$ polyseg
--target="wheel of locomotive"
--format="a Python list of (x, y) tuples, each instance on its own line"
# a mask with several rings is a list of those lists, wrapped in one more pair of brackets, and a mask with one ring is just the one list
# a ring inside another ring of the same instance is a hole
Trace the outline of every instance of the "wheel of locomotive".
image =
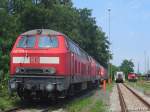
[(24, 100), (23, 93), (23, 89), (19, 87), (18, 86), (17, 93), (21, 100)]
[(99, 87), (99, 80), (96, 80), (96, 88)]
[(32, 101), (33, 99), (32, 95), (31, 97), (31, 92), (26, 90), (27, 91), (18, 90), (17, 93), (21, 100), (24, 101)]
[(70, 85), (70, 88), (69, 86), (67, 97), (69, 97), (74, 96), (75, 92), (74, 87), (74, 85)]

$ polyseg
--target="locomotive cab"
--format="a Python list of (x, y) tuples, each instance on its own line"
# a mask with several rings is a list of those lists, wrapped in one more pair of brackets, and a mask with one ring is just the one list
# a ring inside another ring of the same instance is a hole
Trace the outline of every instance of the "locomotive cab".
[[(55, 73), (63, 74), (66, 71), (62, 71), (65, 69), (60, 69), (59, 67), (60, 63), (64, 63), (65, 65), (64, 61), (60, 60), (60, 59), (67, 50), (67, 48), (66, 50), (63, 44), (62, 46), (63, 41), (65, 41), (63, 37), (62, 36), (58, 36), (40, 35), (22, 35), (18, 37), (18, 38), (11, 53), (11, 76), (15, 75), (16, 74), (36, 74), (36, 72), (44, 75), (49, 74), (53, 75)], [(59, 44), (60, 42), (61, 40), (61, 44)], [(37, 70), (38, 71), (34, 70), (35, 69), (37, 69)], [(33, 68), (33, 70), (31, 70), (32, 68)], [(36, 68), (40, 68), (38, 69)]]

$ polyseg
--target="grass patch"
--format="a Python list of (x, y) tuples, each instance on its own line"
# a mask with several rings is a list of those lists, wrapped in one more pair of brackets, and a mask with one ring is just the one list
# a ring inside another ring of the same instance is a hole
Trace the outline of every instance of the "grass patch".
[(101, 101), (96, 101), (95, 105), (90, 109), (90, 112), (106, 112), (106, 109), (104, 108), (105, 106), (103, 102)]
[(4, 96), (6, 97), (0, 97), (0, 109), (3, 110), (4, 110), (14, 107), (16, 103), (15, 104), (16, 100), (16, 99), (8, 97)]
[(10, 108), (15, 107), (17, 105), (17, 101), (19, 101), (19, 99), (16, 95), (12, 96), (11, 97), (8, 93), (8, 91), (7, 87), (4, 87), (0, 89), (0, 110), (6, 110)]
[[(67, 112), (107, 112), (107, 102), (108, 102), (107, 100), (109, 99), (109, 95), (108, 94), (104, 94), (103, 90), (101, 89), (99, 89), (95, 91), (93, 95), (92, 93), (92, 95), (85, 98), (80, 99), (76, 99), (76, 100), (67, 105)], [(107, 84), (106, 89), (106, 93), (110, 93), (112, 90), (113, 84)]]
[(140, 89), (142, 89), (143, 92), (150, 92), (150, 83), (148, 83), (144, 81), (138, 81), (136, 82), (128, 82), (128, 84), (135, 88)]
[(111, 92), (114, 84), (114, 82), (110, 83), (112, 84), (107, 84), (106, 89), (108, 92)]
[(89, 98), (85, 98), (74, 100), (76, 101), (71, 102), (71, 104), (69, 104), (67, 108), (68, 112), (79, 112), (80, 111), (85, 107), (92, 103), (92, 101), (91, 97), (87, 97)]

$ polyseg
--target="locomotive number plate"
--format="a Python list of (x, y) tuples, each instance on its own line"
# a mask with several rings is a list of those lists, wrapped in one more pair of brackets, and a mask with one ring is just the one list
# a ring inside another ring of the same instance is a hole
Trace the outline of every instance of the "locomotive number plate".
[(30, 63), (40, 63), (40, 58), (38, 57), (30, 57)]

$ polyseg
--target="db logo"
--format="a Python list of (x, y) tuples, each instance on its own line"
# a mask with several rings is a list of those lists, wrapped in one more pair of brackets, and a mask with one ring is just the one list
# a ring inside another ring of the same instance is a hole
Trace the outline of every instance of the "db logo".
[(30, 57), (30, 63), (40, 63), (40, 58), (38, 57)]

